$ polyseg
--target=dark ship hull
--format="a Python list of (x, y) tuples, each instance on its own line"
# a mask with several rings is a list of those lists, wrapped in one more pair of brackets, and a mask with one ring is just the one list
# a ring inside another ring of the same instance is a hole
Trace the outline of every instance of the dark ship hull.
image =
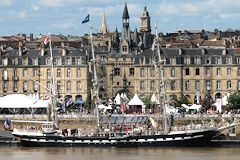
[(161, 135), (146, 135), (140, 136), (142, 135), (134, 136), (133, 135), (118, 137), (112, 137), (86, 136), (82, 137), (74, 136), (47, 135), (42, 136), (26, 135), (19, 135), (15, 134), (14, 136), (18, 137), (20, 140), (20, 144), (25, 147), (126, 147), (124, 148), (131, 147), (207, 147), (212, 145), (211, 141), (213, 137), (218, 135), (218, 130), (207, 130), (205, 131), (199, 131), (190, 133), (181, 133)]

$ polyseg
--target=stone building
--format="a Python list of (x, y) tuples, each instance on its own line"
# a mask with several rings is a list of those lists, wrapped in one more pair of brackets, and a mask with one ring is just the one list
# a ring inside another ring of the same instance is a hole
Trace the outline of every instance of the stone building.
[[(209, 41), (206, 37), (206, 32), (200, 31), (191, 33), (187, 31), (183, 33), (167, 34), (166, 36), (159, 34), (162, 40), (162, 54), (166, 61), (164, 69), (165, 71), (164, 78), (166, 81), (166, 91), (168, 96), (176, 95), (189, 97), (192, 103), (196, 102), (196, 95), (200, 95), (202, 100), (209, 93), (213, 99), (223, 97), (225, 94), (240, 90), (240, 51), (237, 47), (239, 42), (238, 37), (228, 39), (224, 38), (218, 37), (216, 41)], [(151, 33), (151, 26), (150, 15), (145, 5), (143, 13), (140, 17), (140, 26), (139, 33), (136, 28), (132, 31), (130, 27), (130, 18), (126, 2), (123, 9), (122, 22), (122, 32), (119, 33), (117, 27), (114, 33), (109, 32), (106, 27), (106, 18), (104, 14), (101, 29), (101, 33), (93, 34), (94, 47), (98, 63), (98, 75), (99, 79), (102, 83), (100, 87), (100, 98), (104, 100), (115, 97), (117, 93), (126, 93), (130, 97), (136, 93), (142, 98), (150, 96), (154, 93), (158, 96), (160, 83), (159, 69), (157, 65), (157, 55), (151, 49), (154, 36)], [(44, 88), (51, 88), (51, 64), (49, 48), (44, 48), (42, 38), (35, 39), (22, 36), (21, 38), (15, 37), (8, 38), (4, 37), (0, 39), (0, 76), (2, 80), (0, 82), (0, 96), (16, 93), (23, 93), (25, 94), (36, 93), (43, 97), (49, 92)], [(56, 81), (57, 94), (63, 97), (70, 95), (74, 97), (81, 95), (85, 101), (91, 89), (91, 75), (89, 65), (91, 58), (91, 51), (88, 39), (88, 35), (81, 37), (52, 36), (53, 47), (54, 74)], [(222, 33), (217, 36), (225, 35)]]
[[(41, 97), (43, 97), (50, 92), (47, 90), (51, 88), (52, 75), (51, 72), (51, 64), (50, 53), (49, 49), (44, 47), (42, 43), (35, 42), (35, 48), (28, 49), (23, 52), (21, 48), (17, 50), (15, 49), (10, 49), (6, 50), (0, 54), (0, 71), (2, 79), (0, 83), (0, 94), (1, 96), (9, 94), (19, 93), (30, 94), (37, 94)], [(63, 46), (61, 47), (53, 45), (53, 57), (54, 69), (53, 73), (56, 80), (55, 86), (58, 95), (63, 97), (67, 95), (71, 95), (74, 97), (80, 95), (86, 98), (87, 96), (88, 76), (88, 72), (87, 57), (80, 49)]]

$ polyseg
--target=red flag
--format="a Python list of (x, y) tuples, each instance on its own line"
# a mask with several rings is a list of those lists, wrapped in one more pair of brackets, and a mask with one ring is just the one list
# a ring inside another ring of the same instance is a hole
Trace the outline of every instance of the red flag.
[(45, 35), (44, 42), (45, 46), (46, 45), (50, 42), (51, 38), (49, 33), (46, 37)]

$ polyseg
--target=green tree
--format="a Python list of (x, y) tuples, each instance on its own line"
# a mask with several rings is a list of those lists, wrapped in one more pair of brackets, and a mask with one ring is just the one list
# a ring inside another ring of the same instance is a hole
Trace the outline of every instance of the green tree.
[(176, 95), (173, 95), (172, 98), (172, 103), (175, 107), (179, 107), (183, 104), (190, 104), (191, 103), (187, 97), (186, 96), (182, 96), (178, 98)]
[(202, 107), (203, 111), (207, 111), (208, 110), (211, 108), (213, 108), (213, 101), (211, 96), (207, 95), (203, 100), (201, 106), (202, 104)]
[(152, 106), (151, 100), (151, 96), (146, 96), (148, 97), (145, 97), (143, 101), (146, 106), (147, 109), (150, 109)]
[(230, 93), (230, 97), (229, 95), (228, 101), (230, 109), (240, 109), (240, 94), (236, 92), (231, 94)]

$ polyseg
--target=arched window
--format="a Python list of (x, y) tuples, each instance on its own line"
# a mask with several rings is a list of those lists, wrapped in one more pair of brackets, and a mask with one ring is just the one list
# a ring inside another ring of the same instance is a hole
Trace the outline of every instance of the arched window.
[(27, 92), (28, 88), (28, 84), (27, 81), (23, 81), (23, 91), (26, 92)]
[(141, 68), (140, 71), (140, 76), (143, 77), (145, 76), (144, 68)]
[(187, 79), (187, 81), (185, 81), (185, 89), (186, 91), (190, 91), (190, 83)]
[(61, 92), (61, 81), (57, 81), (57, 91), (60, 92)]
[(67, 77), (71, 77), (71, 69), (69, 67), (67, 70)]
[(150, 75), (151, 77), (155, 77), (155, 68), (153, 67), (151, 67), (150, 71)]
[(70, 94), (71, 92), (71, 82), (69, 81), (67, 81), (67, 93)]
[(152, 91), (156, 89), (156, 85), (154, 80), (152, 80), (150, 84), (150, 90), (152, 90)]
[(145, 86), (144, 81), (140, 81), (140, 90), (144, 90), (145, 88)]
[(76, 84), (77, 89), (76, 87), (78, 93), (79, 92), (81, 91), (81, 82), (79, 81), (77, 81), (77, 86)]
[(62, 65), (61, 58), (56, 58), (56, 65)]
[(8, 72), (5, 68), (3, 71), (3, 80), (8, 80)]
[(61, 77), (61, 69), (58, 68), (57, 71), (57, 77)]
[(77, 77), (81, 77), (81, 69), (79, 68), (77, 68)]
[(46, 86), (50, 91), (51, 89), (51, 82), (49, 81), (47, 81), (47, 86)]
[(47, 78), (51, 78), (51, 70), (49, 69), (47, 69)]
[(176, 75), (176, 73), (175, 68), (171, 68), (171, 77), (175, 77)]
[(231, 80), (227, 81), (227, 89), (231, 89), (232, 85), (231, 87), (231, 81), (229, 81)]

